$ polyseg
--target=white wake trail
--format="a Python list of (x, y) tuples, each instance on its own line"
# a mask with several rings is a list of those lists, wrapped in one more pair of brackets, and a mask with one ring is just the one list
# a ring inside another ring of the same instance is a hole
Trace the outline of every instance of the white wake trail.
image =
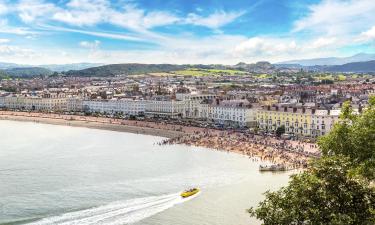
[(181, 198), (179, 193), (141, 198), (140, 198), (117, 202), (114, 202), (106, 205), (88, 209), (67, 213), (57, 216), (47, 217), (29, 224), (32, 225), (56, 225), (54, 224), (63, 225), (87, 225), (91, 224), (114, 225), (127, 224), (136, 222), (156, 214), (174, 206), (175, 205), (190, 200), (196, 196), (193, 196), (186, 199)]

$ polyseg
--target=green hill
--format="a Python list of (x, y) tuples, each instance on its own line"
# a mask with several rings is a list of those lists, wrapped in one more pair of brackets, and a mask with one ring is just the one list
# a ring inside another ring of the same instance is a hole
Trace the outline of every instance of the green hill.
[(166, 72), (174, 71), (184, 69), (188, 67), (185, 65), (160, 64), (159, 64), (111, 64), (102, 66), (89, 68), (81, 70), (71, 70), (63, 73), (66, 75), (71, 76), (99, 76), (106, 77), (104, 76), (126, 75), (132, 75), (149, 73)]
[(0, 79), (10, 78), (9, 77), (9, 76), (4, 70), (0, 70)]
[(5, 71), (9, 76), (16, 77), (25, 77), (23, 78), (38, 76), (48, 76), (52, 74), (54, 72), (50, 70), (45, 68), (37, 67), (22, 67), (20, 68), (14, 68), (6, 69)]

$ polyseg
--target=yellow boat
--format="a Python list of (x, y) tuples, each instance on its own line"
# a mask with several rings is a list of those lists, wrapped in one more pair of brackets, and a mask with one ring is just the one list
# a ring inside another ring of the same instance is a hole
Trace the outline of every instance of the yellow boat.
[(196, 194), (200, 191), (198, 188), (193, 188), (188, 190), (187, 190), (181, 193), (180, 195), (181, 197), (186, 198)]

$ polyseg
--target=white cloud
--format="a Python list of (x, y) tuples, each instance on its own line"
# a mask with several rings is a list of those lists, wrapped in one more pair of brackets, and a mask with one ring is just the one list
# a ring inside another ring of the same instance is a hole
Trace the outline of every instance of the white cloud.
[(29, 23), (33, 22), (40, 17), (47, 16), (51, 13), (59, 9), (53, 4), (44, 2), (44, 0), (22, 0), (17, 4), (16, 9), (17, 11), (19, 16), (24, 22)]
[(213, 29), (217, 29), (232, 22), (245, 13), (244, 11), (233, 11), (229, 12), (223, 11), (217, 11), (206, 16), (199, 15), (195, 13), (188, 14), (187, 17), (179, 16), (173, 13), (165, 11), (146, 11), (137, 7), (135, 4), (126, 3), (121, 7), (114, 7), (109, 0), (71, 0), (66, 3), (64, 8), (58, 6), (52, 3), (47, 2), (44, 0), (22, 0), (15, 6), (15, 10), (23, 21), (27, 23), (34, 22), (40, 18), (43, 22), (53, 20), (65, 23), (74, 26), (92, 26), (103, 23), (107, 23), (137, 31), (144, 31), (151, 28), (161, 26), (173, 24), (190, 24), (198, 26), (202, 26)]
[(58, 12), (54, 13), (52, 16), (53, 19), (59, 21), (69, 24), (77, 26), (84, 26), (88, 25), (89, 26), (97, 24), (105, 21), (108, 16), (110, 12), (110, 3), (105, 0), (72, 0), (66, 4), (67, 9), (59, 9)]
[(0, 44), (2, 44), (10, 42), (10, 40), (8, 39), (0, 39)]
[(87, 30), (75, 29), (68, 28), (62, 27), (45, 25), (41, 25), (39, 29), (43, 29), (47, 31), (59, 31), (68, 32), (85, 34), (98, 37), (102, 37), (107, 38), (121, 40), (139, 41), (144, 40), (137, 36), (124, 34), (115, 33), (101, 32)]
[(5, 14), (8, 12), (8, 8), (6, 4), (1, 0), (0, 1), (0, 15)]
[[(9, 52), (8, 58), (16, 58), (9, 53), (18, 51), (18, 56), (30, 63), (36, 62), (43, 63), (62, 63), (86, 61), (112, 63), (123, 62), (166, 63), (217, 63), (232, 64), (240, 61), (253, 62), (261, 60), (280, 61), (297, 58), (320, 57), (330, 56), (337, 49), (347, 44), (361, 33), (361, 41), (374, 39), (375, 28), (370, 27), (375, 19), (374, 11), (375, 7), (373, 1), (365, 0), (354, 1), (324, 0), (320, 3), (311, 6), (308, 14), (295, 23), (294, 32), (283, 34), (282, 38), (271, 36), (248, 37), (241, 35), (227, 35), (223, 32), (204, 37), (196, 36), (192, 33), (183, 33), (173, 34), (157, 33), (153, 28), (161, 26), (190, 24), (196, 26), (201, 26), (216, 31), (241, 17), (246, 11), (215, 11), (211, 14), (207, 14), (207, 10), (197, 10), (193, 13), (183, 15), (177, 11), (164, 11), (158, 10), (150, 11), (140, 8), (132, 1), (122, 1), (123, 5), (115, 4), (108, 0), (62, 0), (58, 3), (51, 3), (46, 0), (21, 0), (17, 3), (11, 3), (7, 8), (5, 13), (11, 10), (18, 15), (31, 28), (19, 27), (13, 27), (0, 20), (0, 33), (11, 33), (34, 37), (35, 31), (52, 34), (63, 32), (79, 33), (104, 38), (108, 38), (127, 41), (137, 41), (156, 44), (155, 50), (141, 50), (111, 51), (100, 49), (100, 41), (83, 41), (79, 43), (80, 48), (73, 49), (43, 50), (40, 56), (35, 54), (36, 50), (31, 51), (31, 55), (38, 56), (31, 59), (21, 55), (22, 48), (6, 45), (0, 41), (3, 52)], [(92, 28), (102, 24), (111, 24), (125, 29), (117, 33)], [(0, 0), (0, 15), (2, 5)], [(60, 54), (63, 50), (67, 54)], [(48, 57), (50, 54), (57, 57)]]
[(22, 48), (18, 46), (6, 45), (1, 45), (0, 43), (0, 59), (4, 58), (7, 59), (18, 59), (16, 60), (23, 59), (30, 59), (36, 56), (37, 55), (34, 51), (30, 50), (32, 49)]
[(177, 16), (172, 14), (168, 12), (160, 11), (151, 11), (146, 13), (144, 10), (138, 8), (134, 5), (125, 5), (122, 11), (118, 11), (112, 10), (108, 13), (107, 22), (126, 28), (139, 31), (144, 31), (150, 28), (167, 25), (173, 24), (181, 20)]
[(374, 41), (375, 39), (375, 26), (373, 26), (373, 27), (366, 31), (361, 33), (359, 36), (358, 41), (366, 41), (364, 42), (370, 41)]
[(337, 44), (337, 38), (333, 37), (320, 37), (311, 43), (311, 45), (307, 45), (308, 48), (318, 49), (319, 48), (330, 47), (335, 44)]
[(99, 46), (101, 42), (97, 40), (96, 40), (92, 42), (86, 41), (82, 41), (78, 44), (82, 47), (90, 49), (97, 49)]
[(294, 52), (300, 49), (294, 40), (289, 40), (275, 39), (255, 37), (247, 40), (246, 41), (239, 44), (235, 47), (234, 52), (236, 54), (255, 56), (255, 55), (266, 56), (270, 56), (278, 54), (282, 54)]
[(186, 23), (195, 25), (209, 27), (207, 28), (217, 29), (228, 24), (232, 22), (245, 13), (244, 11), (236, 12), (235, 12), (216, 11), (216, 12), (205, 17), (203, 16), (198, 15), (194, 13), (190, 13), (186, 19), (185, 21)]
[(30, 30), (29, 28), (21, 27), (15, 27), (8, 25), (8, 23), (6, 19), (2, 19), (4, 20), (0, 20), (0, 33), (14, 34), (19, 35), (36, 35), (38, 32)]
[(322, 2), (309, 6), (309, 12), (306, 16), (295, 22), (294, 29), (295, 32), (302, 31), (328, 35), (329, 36), (338, 36), (355, 34), (362, 31), (375, 21), (375, 0), (348, 0), (344, 1), (340, 0), (323, 0)]
[(329, 37), (322, 37), (310, 40), (295, 40), (292, 38), (283, 38), (261, 37), (254, 37), (238, 43), (233, 49), (232, 53), (234, 57), (243, 61), (249, 60), (253, 62), (263, 60), (274, 62), (277, 62), (301, 58), (305, 58), (328, 57), (337, 54), (336, 49), (343, 43), (338, 43), (335, 38)]

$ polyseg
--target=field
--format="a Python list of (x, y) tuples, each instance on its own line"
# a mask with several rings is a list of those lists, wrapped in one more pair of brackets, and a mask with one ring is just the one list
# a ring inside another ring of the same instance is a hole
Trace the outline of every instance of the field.
[(228, 69), (229, 70), (211, 69), (202, 69), (192, 68), (188, 69), (169, 72), (176, 75), (191, 76), (209, 76), (228, 75), (236, 75), (247, 74), (247, 72), (242, 71), (238, 70), (234, 70)]
[(330, 80), (335, 81), (333, 80), (340, 81), (344, 81), (348, 78), (345, 75), (341, 74), (336, 75), (328, 74), (330, 75), (324, 74), (322, 74), (317, 76), (316, 75), (315, 80), (319, 81), (324, 80)]

